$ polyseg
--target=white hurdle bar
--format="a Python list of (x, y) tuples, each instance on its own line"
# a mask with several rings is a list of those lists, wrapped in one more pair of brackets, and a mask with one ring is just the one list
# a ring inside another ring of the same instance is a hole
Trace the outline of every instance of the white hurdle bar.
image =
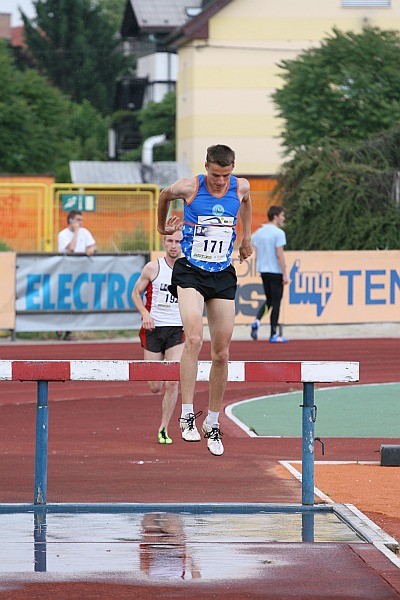
[[(34, 489), (34, 505), (45, 505), (47, 496), (48, 430), (48, 381), (176, 381), (180, 379), (180, 362), (165, 362), (110, 360), (0, 360), (0, 381), (37, 381), (36, 439)], [(228, 366), (228, 381), (247, 382), (282, 382), (303, 384), (302, 424), (302, 505), (314, 505), (314, 424), (315, 418), (314, 383), (350, 383), (359, 381), (359, 362), (323, 361), (229, 361)], [(208, 361), (200, 361), (198, 366), (197, 381), (208, 381), (212, 362)]]

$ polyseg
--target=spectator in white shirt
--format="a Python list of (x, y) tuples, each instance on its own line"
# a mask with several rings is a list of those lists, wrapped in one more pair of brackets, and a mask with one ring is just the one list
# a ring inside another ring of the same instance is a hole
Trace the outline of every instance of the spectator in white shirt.
[(67, 218), (68, 226), (58, 233), (58, 252), (63, 253), (84, 253), (88, 255), (94, 254), (96, 247), (96, 242), (89, 230), (82, 226), (83, 220), (83, 215), (81, 211), (71, 210), (68, 214)]
[[(83, 220), (83, 215), (81, 211), (76, 210), (72, 210), (68, 213), (67, 218), (68, 226), (59, 232), (58, 237), (58, 252), (60, 253), (93, 255), (96, 250), (96, 242), (89, 230), (82, 226)], [(65, 331), (63, 340), (70, 341), (74, 339), (70, 331)], [(56, 332), (58, 338), (62, 339), (62, 334), (61, 330)]]

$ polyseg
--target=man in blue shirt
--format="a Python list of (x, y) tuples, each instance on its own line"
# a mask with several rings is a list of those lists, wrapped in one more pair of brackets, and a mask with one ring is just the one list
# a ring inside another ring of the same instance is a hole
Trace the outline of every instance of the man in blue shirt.
[[(205, 165), (206, 174), (178, 180), (161, 192), (158, 205), (158, 232), (166, 236), (182, 227), (182, 252), (184, 256), (175, 262), (171, 281), (170, 292), (177, 297), (185, 334), (185, 345), (180, 363), (181, 373), (182, 410), (180, 424), (183, 439), (188, 442), (197, 442), (201, 438), (194, 421), (201, 411), (196, 413), (193, 405), (199, 355), (203, 340), (203, 312), (205, 307), (210, 331), (212, 365), (209, 377), (210, 384), (208, 413), (201, 428), (211, 455), (220, 456), (224, 452), (219, 425), (219, 416), (227, 381), (229, 350), (235, 319), (235, 296), (237, 285), (236, 273), (231, 261), (236, 233), (237, 217), (241, 219), (243, 235), (238, 249), (240, 264), (252, 254), (251, 235), (251, 203), (249, 182), (245, 179), (231, 175), (235, 165), (235, 152), (227, 146), (220, 144), (208, 147)], [(183, 223), (177, 216), (168, 217), (169, 203), (176, 199), (184, 199)]]
[(284, 206), (271, 205), (268, 211), (268, 223), (257, 230), (252, 237), (252, 243), (257, 252), (256, 259), (256, 267), (262, 278), (266, 299), (257, 312), (256, 318), (251, 328), (251, 336), (254, 340), (258, 340), (258, 328), (266, 307), (271, 310), (270, 317), (270, 335), (269, 342), (274, 343), (282, 343), (288, 341), (277, 333), (281, 301), (283, 293), (283, 286), (287, 284), (288, 280), (284, 252), (284, 247), (286, 243), (286, 233), (281, 229), (285, 221)]

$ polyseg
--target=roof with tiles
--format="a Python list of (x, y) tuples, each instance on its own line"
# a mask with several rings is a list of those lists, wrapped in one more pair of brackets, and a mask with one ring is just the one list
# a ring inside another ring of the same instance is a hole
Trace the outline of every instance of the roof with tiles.
[(128, 0), (121, 31), (122, 35), (133, 36), (140, 30), (166, 32), (182, 27), (190, 18), (185, 9), (192, 9), (201, 8), (202, 4), (202, 0)]

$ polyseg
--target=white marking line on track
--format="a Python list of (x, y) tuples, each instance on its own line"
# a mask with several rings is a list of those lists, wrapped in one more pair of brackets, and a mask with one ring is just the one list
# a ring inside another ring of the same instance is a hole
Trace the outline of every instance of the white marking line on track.
[[(320, 464), (323, 465), (339, 465), (350, 464), (371, 465), (378, 465), (381, 463), (378, 461), (335, 461), (315, 460), (314, 463), (316, 465)], [(289, 462), (292, 464), (302, 464), (302, 460), (291, 460), (287, 462)]]
[[(345, 504), (346, 507), (360, 520), (362, 524), (377, 534), (380, 539), (386, 541), (372, 541), (372, 544), (392, 562), (396, 566), (400, 569), (400, 559), (388, 546), (399, 547), (397, 540), (388, 534), (352, 504)], [(302, 474), (292, 464), (301, 464), (301, 461), (279, 461), (280, 464), (286, 468), (293, 476), (301, 482), (302, 480)], [(374, 461), (315, 461), (315, 464), (375, 464), (381, 464)], [(336, 504), (333, 500), (316, 487), (314, 487), (314, 494), (328, 504)]]
[[(295, 461), (278, 461), (283, 466), (297, 479), (301, 482), (302, 480), (302, 474), (298, 470), (293, 467), (291, 463)], [(314, 494), (325, 502), (329, 504), (333, 504), (334, 502), (330, 497), (325, 494), (320, 490), (314, 486)]]
[(344, 504), (345, 507), (351, 512), (354, 517), (346, 518), (350, 523), (367, 536), (367, 538), (378, 550), (382, 552), (400, 569), (400, 558), (394, 553), (399, 551), (399, 545), (396, 539), (388, 534), (356, 507), (351, 504)]
[(395, 554), (394, 553), (394, 552), (387, 548), (385, 544), (381, 542), (375, 542), (374, 545), (377, 549), (381, 552), (396, 566), (400, 569), (400, 557)]
[[(281, 438), (285, 437), (290, 438), (294, 436), (291, 436), (269, 435), (259, 435), (252, 429), (251, 429), (237, 417), (233, 413), (233, 409), (237, 406), (256, 401), (266, 399), (303, 393), (301, 389), (291, 392), (286, 392), (275, 394), (271, 394), (245, 399), (228, 405), (225, 409), (225, 413), (229, 419), (237, 425), (241, 429), (247, 433), (250, 437), (267, 438)], [(395, 382), (374, 383), (366, 384), (357, 384), (357, 388), (362, 387), (377, 387), (394, 385), (398, 385), (400, 382)], [(317, 388), (316, 387), (315, 392), (321, 392), (339, 389), (343, 389), (343, 386), (329, 386), (331, 387)], [(300, 436), (295, 436), (296, 437), (302, 437)]]
[(282, 396), (287, 394), (286, 393), (279, 394), (268, 396), (260, 396), (236, 402), (229, 405), (225, 408), (225, 413), (228, 417), (231, 420), (241, 429), (247, 433), (251, 437), (259, 438), (261, 437), (276, 438), (280, 438), (283, 436), (260, 436), (251, 429), (244, 423), (233, 414), (233, 410), (236, 406), (259, 400), (270, 397), (277, 396)]

